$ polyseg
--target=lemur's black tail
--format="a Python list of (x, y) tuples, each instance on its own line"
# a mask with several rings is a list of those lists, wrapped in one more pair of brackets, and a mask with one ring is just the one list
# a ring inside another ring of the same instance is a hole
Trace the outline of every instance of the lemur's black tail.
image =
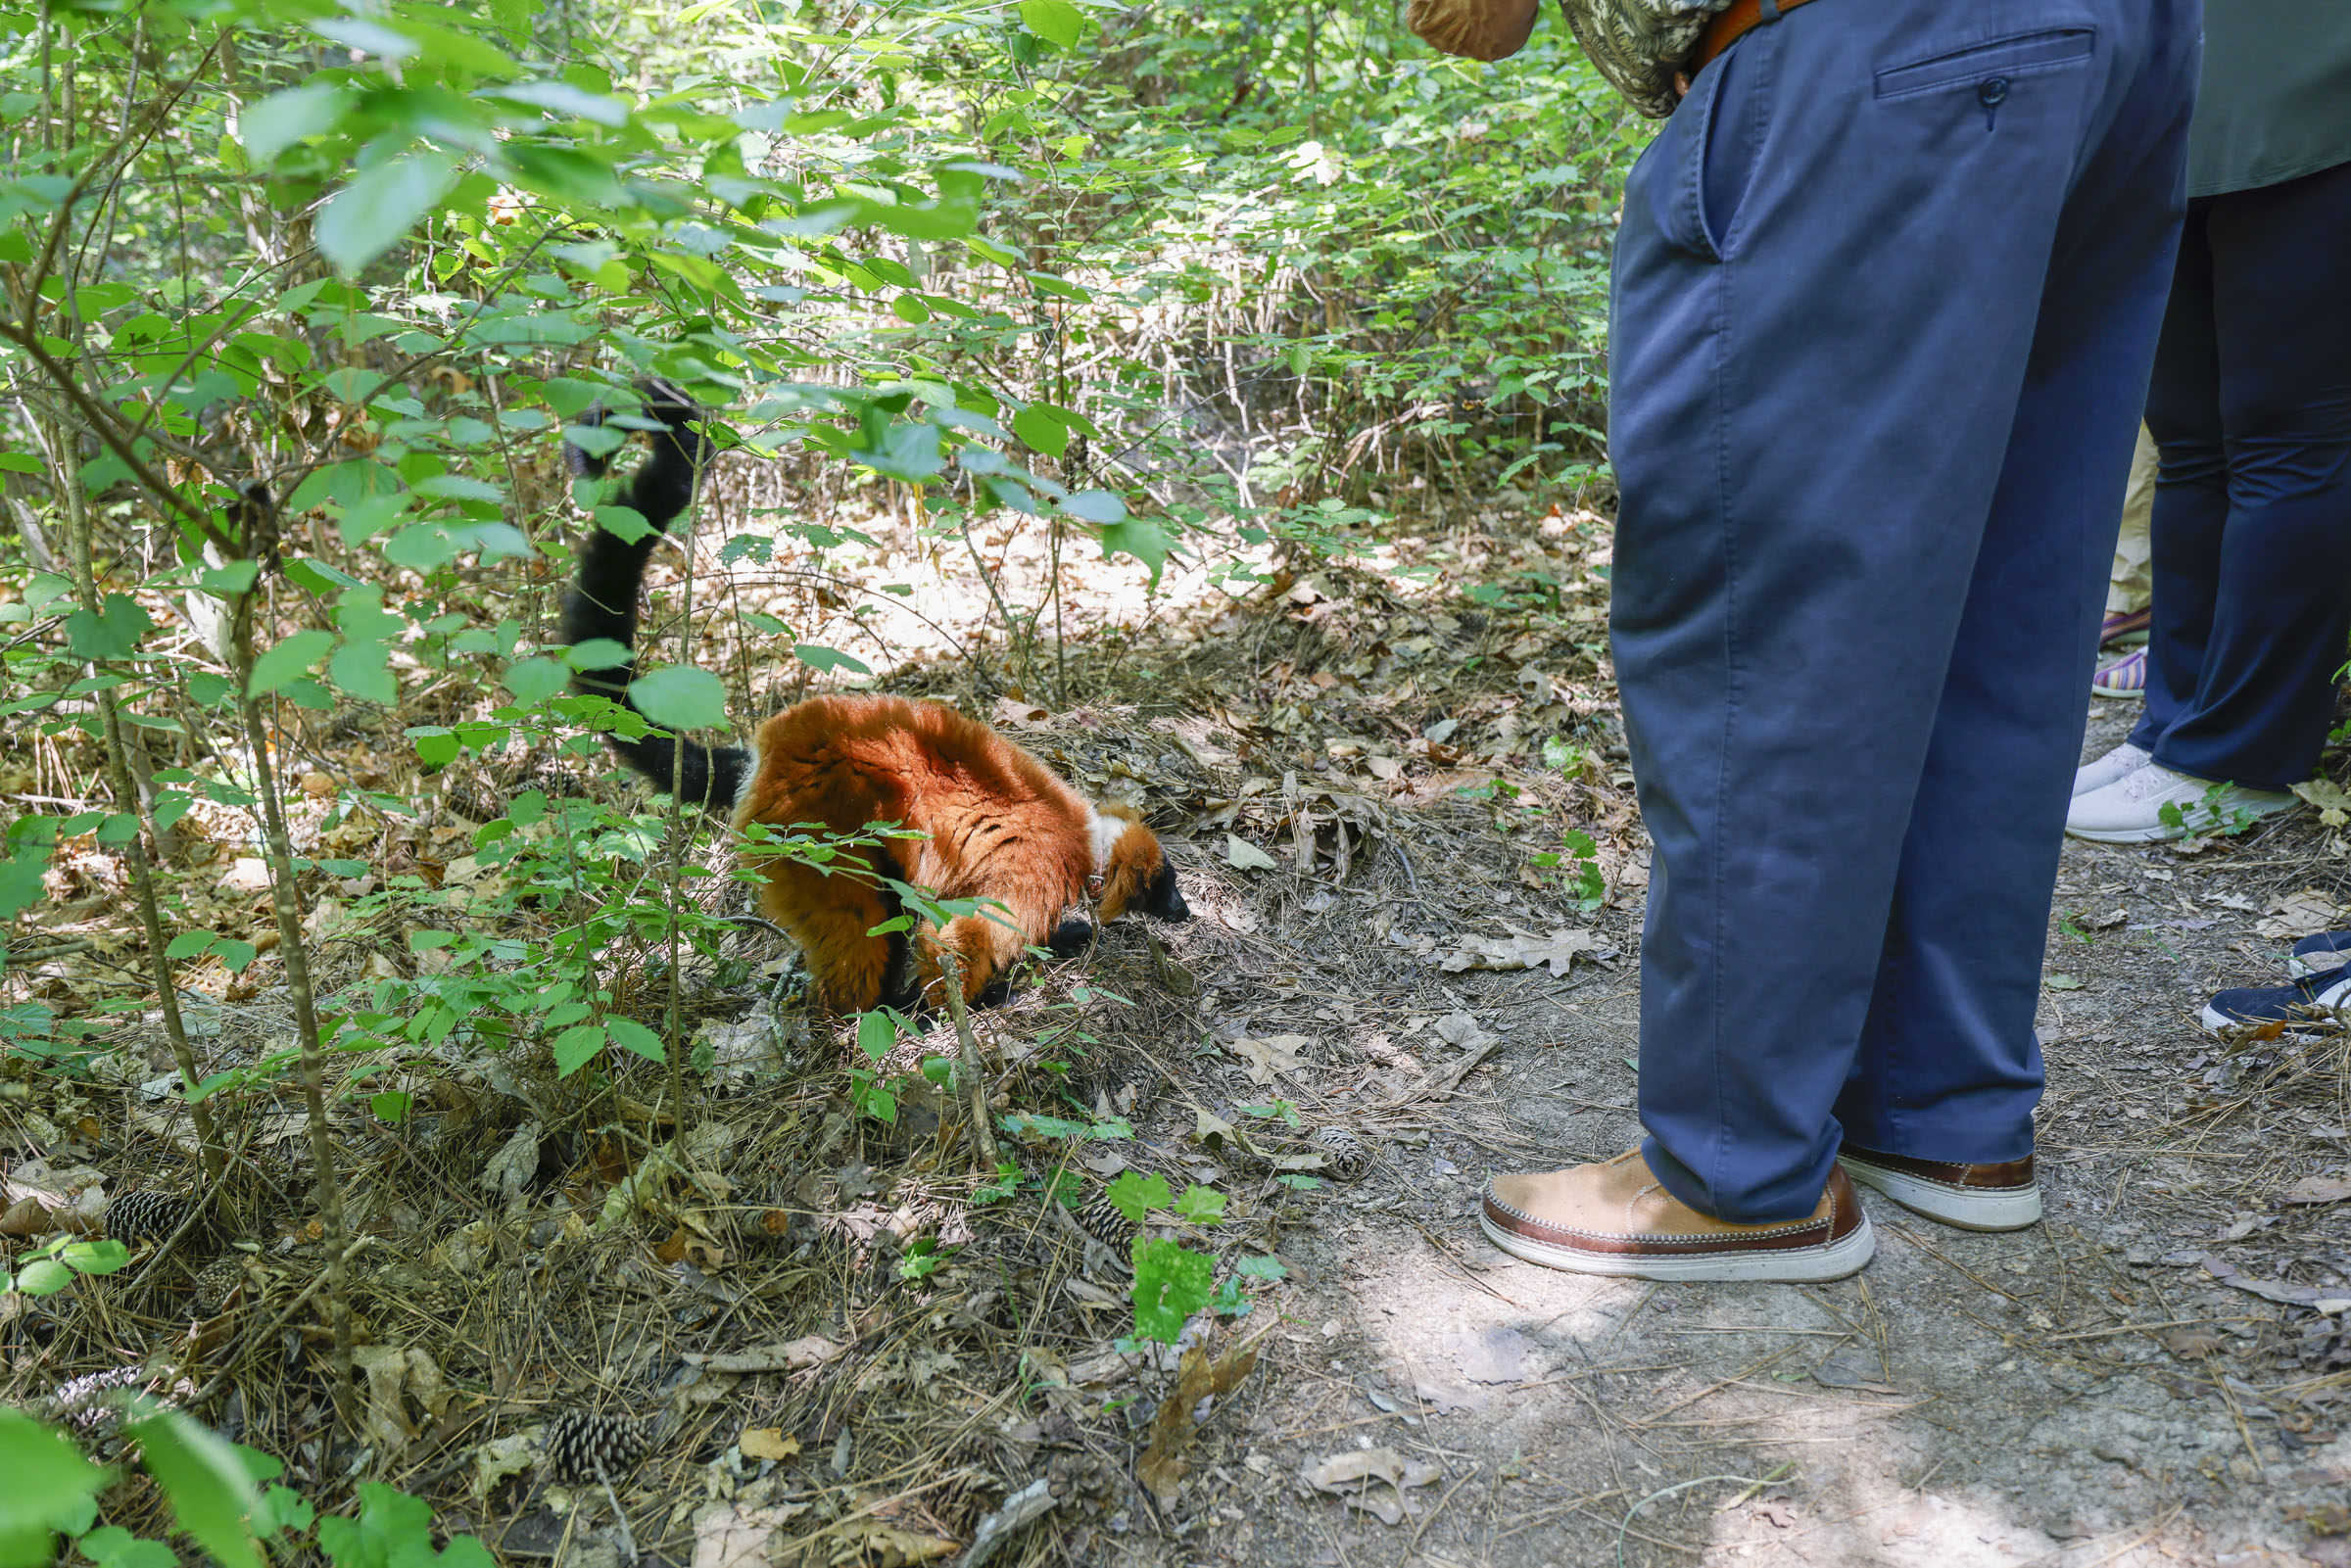
[[(629, 660), (607, 668), (575, 673), (574, 689), (607, 696), (630, 705), (639, 598), (646, 564), (668, 525), (691, 505), (698, 473), (711, 453), (711, 442), (693, 423), (706, 416), (683, 392), (665, 381), (641, 382), (642, 413), (662, 426), (650, 435), (651, 452), (613, 500), (645, 516), (652, 530), (634, 542), (593, 524), (580, 547), (576, 580), (563, 604), (562, 637), (567, 646), (606, 639), (631, 651)], [(660, 788), (691, 804), (724, 812), (735, 802), (749, 767), (749, 753), (657, 733), (634, 739), (608, 734), (607, 741), (623, 761)], [(610, 461), (566, 443), (565, 454), (575, 476), (601, 480)], [(599, 408), (584, 416), (583, 423), (601, 424), (606, 412)]]

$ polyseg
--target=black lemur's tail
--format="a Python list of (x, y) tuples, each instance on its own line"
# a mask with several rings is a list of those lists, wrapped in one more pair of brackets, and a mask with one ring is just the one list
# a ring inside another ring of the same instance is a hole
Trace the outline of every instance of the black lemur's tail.
[[(602, 669), (575, 673), (574, 689), (604, 695), (631, 705), (639, 597), (646, 564), (668, 525), (691, 505), (698, 473), (711, 453), (711, 442), (692, 423), (707, 416), (682, 391), (664, 381), (641, 382), (642, 413), (662, 426), (650, 436), (651, 452), (614, 499), (615, 503), (638, 511), (652, 529), (634, 543), (593, 524), (580, 547), (576, 580), (563, 605), (562, 638), (567, 646), (601, 639), (617, 642), (633, 655), (627, 661)], [(607, 734), (607, 741), (625, 764), (685, 802), (723, 812), (734, 804), (749, 766), (748, 752), (656, 733), (635, 739)], [(601, 480), (610, 463), (567, 442), (564, 452), (575, 476)], [(584, 423), (600, 423), (606, 414), (600, 407), (584, 416)]]

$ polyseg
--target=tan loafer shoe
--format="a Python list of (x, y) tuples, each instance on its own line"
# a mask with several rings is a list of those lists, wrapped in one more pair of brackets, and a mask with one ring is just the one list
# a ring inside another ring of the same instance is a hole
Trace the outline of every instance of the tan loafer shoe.
[(1844, 1277), (1860, 1269), (1875, 1252), (1872, 1230), (1844, 1170), (1834, 1166), (1820, 1203), (1805, 1220), (1750, 1226), (1718, 1220), (1682, 1204), (1659, 1184), (1638, 1149), (1611, 1160), (1549, 1172), (1501, 1174), (1492, 1178), (1483, 1197), (1481, 1226), (1497, 1247), (1526, 1260), (1570, 1271), (1669, 1281), (1822, 1281)]
[(1854, 1182), (1870, 1187), (1907, 1209), (1952, 1227), (1977, 1231), (2005, 1231), (2029, 1227), (2042, 1217), (2033, 1157), (1997, 1164), (1947, 1163), (1871, 1151), (1847, 1145), (1840, 1151), (1839, 1162)]

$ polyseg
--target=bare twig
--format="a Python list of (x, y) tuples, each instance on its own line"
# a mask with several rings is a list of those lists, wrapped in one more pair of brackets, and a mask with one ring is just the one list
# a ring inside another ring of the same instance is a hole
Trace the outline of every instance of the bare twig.
[(346, 1260), (347, 1236), (340, 1185), (324, 1095), (323, 1047), (312, 984), (292, 851), (260, 698), (253, 690), (255, 589), (232, 596), (231, 646), (239, 705), (264, 820), (271, 901), (296, 1022), (300, 1075), (308, 1119), (314, 1182), (328, 1262), (325, 1276), (332, 1342), (335, 1403), (339, 1422), (347, 1413), (352, 1366), (352, 1330)]
[[(117, 810), (137, 815), (141, 831), (127, 839), (125, 851), (152, 975), (157, 986), (163, 1024), (191, 1108), (207, 1192), (219, 1182), (225, 1164), (209, 1104), (193, 1098), (200, 1076), (184, 1024), (170, 969), (148, 843), (159, 838), (153, 817), (132, 780), (115, 689), (103, 687), (97, 693), (107, 771)], [(43, 422), (53, 486), (66, 502), (77, 595), (88, 612), (96, 616), (101, 607), (93, 563), (92, 523), (84, 491), (71, 461), (68, 434), (55, 423)]]
[(982, 1056), (964, 997), (960, 955), (944, 942), (942, 933), (940, 956), (943, 988), (959, 1041), (958, 1073), (971, 1116), (976, 1146), (985, 1171), (992, 1176), (998, 1162), (998, 1151), (989, 1122), (988, 1095), (984, 1076)]

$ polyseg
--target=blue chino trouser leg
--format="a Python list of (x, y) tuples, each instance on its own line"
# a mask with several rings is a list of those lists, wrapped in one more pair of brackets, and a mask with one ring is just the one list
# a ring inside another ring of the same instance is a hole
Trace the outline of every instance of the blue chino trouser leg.
[(1733, 1222), (1784, 1221), (1812, 1212), (1841, 1142), (1940, 1160), (2000, 1162), (2028, 1154), (2042, 1071), (2033, 1027), (2048, 909), (2116, 523), (2183, 208), (2182, 164), (2199, 53), (2196, 0), (1818, 1), (1753, 31), (1703, 73), (1628, 181), (1612, 294), (1611, 446), (1621, 493), (1610, 627), (1634, 770), (1655, 858), (1643, 952), (1641, 1103), (1649, 1164), (1683, 1202)]
[(2162, 454), (2152, 529), (2153, 618), (2145, 715), (2132, 737), (2162, 765), (2194, 777), (2281, 791), (2310, 777), (2332, 725), (2336, 681), (2351, 631), (2351, 163), (2278, 184), (2192, 201), (2156, 357), (2146, 418)]

